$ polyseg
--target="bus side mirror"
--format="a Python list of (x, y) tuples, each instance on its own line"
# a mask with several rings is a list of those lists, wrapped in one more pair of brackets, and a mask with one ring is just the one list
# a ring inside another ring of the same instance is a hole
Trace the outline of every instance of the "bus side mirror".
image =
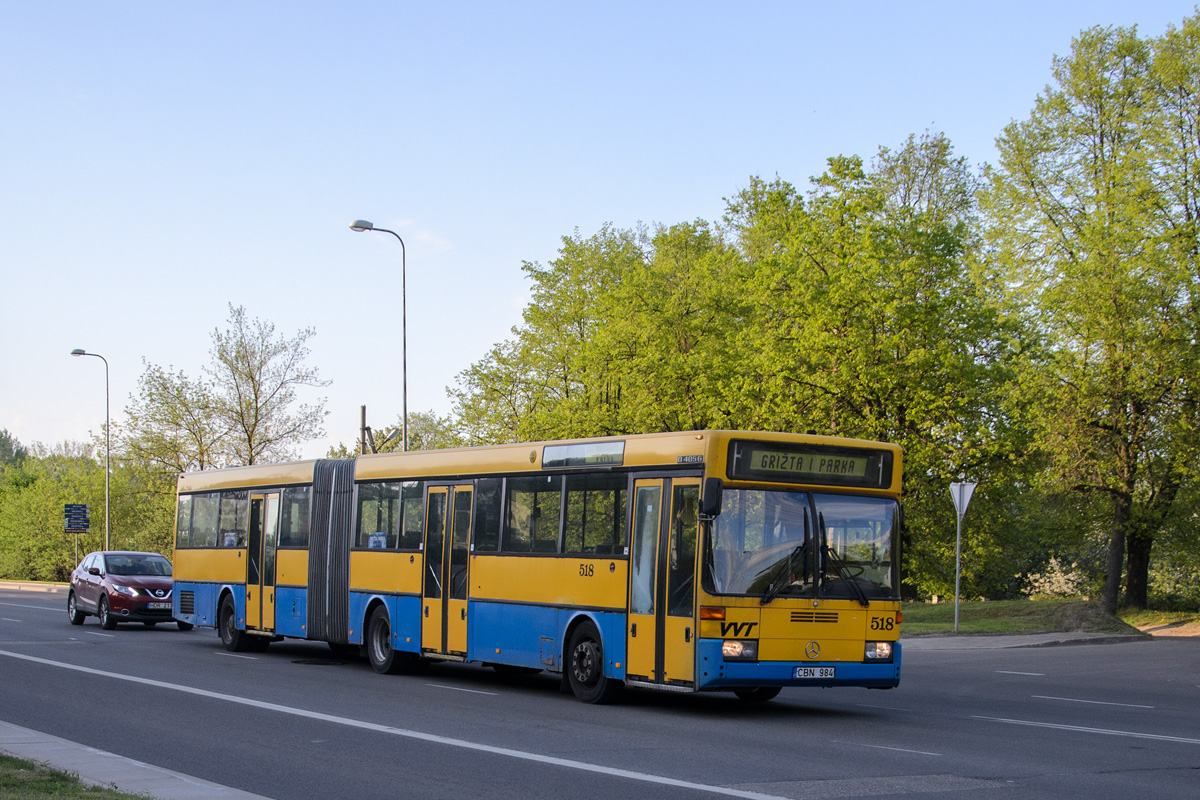
[(720, 478), (711, 477), (705, 479), (700, 507), (701, 516), (711, 519), (719, 515), (721, 511), (723, 484)]

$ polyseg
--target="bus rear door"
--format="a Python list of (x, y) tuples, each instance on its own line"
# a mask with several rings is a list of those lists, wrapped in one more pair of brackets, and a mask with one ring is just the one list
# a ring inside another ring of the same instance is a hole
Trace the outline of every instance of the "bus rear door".
[(424, 553), (425, 562), (423, 588), (422, 647), (424, 652), (465, 657), (467, 649), (467, 601), (470, 529), (472, 516), (473, 486), (469, 484), (429, 486), (426, 501), (426, 523)]
[(631, 680), (661, 684), (692, 685), (695, 678), (695, 574), (700, 484), (697, 478), (655, 479), (635, 480), (633, 530), (631, 539), (629, 608), (627, 638), (627, 674)]

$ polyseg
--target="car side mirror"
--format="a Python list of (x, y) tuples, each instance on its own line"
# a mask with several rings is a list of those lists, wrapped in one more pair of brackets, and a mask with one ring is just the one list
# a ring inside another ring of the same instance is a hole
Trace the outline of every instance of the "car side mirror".
[(91, 567), (87, 570), (89, 574), (98, 576), (102, 574), (98, 567)]
[(722, 501), (723, 484), (720, 478), (712, 477), (704, 479), (703, 491), (700, 506), (700, 516), (710, 519), (714, 518), (720, 514)]

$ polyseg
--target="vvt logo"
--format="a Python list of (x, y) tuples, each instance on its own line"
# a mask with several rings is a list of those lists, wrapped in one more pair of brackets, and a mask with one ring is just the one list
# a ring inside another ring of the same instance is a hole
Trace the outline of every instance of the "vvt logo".
[(735, 637), (746, 636), (750, 636), (753, 629), (758, 623), (756, 622), (746, 622), (742, 623), (736, 622), (723, 622), (721, 626), (721, 633), (722, 637), (728, 636), (732, 634)]

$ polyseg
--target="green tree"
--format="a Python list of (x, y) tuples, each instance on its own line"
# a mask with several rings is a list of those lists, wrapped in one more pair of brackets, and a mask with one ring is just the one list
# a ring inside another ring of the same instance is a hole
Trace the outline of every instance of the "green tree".
[(274, 324), (249, 317), (243, 307), (229, 306), (228, 328), (212, 330), (211, 363), (204, 367), (205, 378), (191, 379), (184, 374), (147, 363), (139, 382), (138, 392), (126, 408), (127, 419), (121, 444), (130, 461), (161, 472), (174, 488), (174, 475), (183, 471), (284, 460), (295, 457), (300, 443), (323, 435), (322, 423), (326, 414), (324, 399), (312, 404), (297, 404), (300, 387), (324, 387), (317, 368), (305, 364), (309, 351), (307, 344), (316, 331), (305, 328), (289, 339), (275, 333)]
[(299, 387), (324, 387), (329, 383), (320, 379), (318, 369), (304, 363), (310, 352), (306, 343), (316, 332), (311, 328), (303, 329), (290, 339), (276, 336), (274, 324), (262, 320), (248, 318), (244, 307), (231, 305), (227, 330), (213, 329), (212, 364), (205, 368), (216, 389), (215, 405), (218, 419), (229, 429), (228, 445), (231, 463), (248, 465), (296, 457), (296, 443), (323, 436), (322, 423), (326, 413), (323, 399), (312, 405), (303, 404), (295, 407)]
[(977, 499), (968, 571), (963, 572), (969, 592), (1006, 592), (1020, 567), (1013, 539), (1028, 532), (1012, 523), (1017, 487), (1030, 466), (1022, 458), (1021, 432), (1005, 402), (1005, 388), (1014, 377), (1015, 358), (1026, 336), (979, 261), (973, 173), (942, 135), (910, 137), (899, 150), (882, 149), (868, 169), (858, 157), (831, 157), (828, 170), (805, 196), (785, 181), (754, 181), (730, 203), (728, 223), (749, 266), (746, 319), (733, 360), (743, 366), (739, 381), (729, 383), (727, 401), (740, 428), (803, 430), (898, 443), (905, 448), (908, 532), (907, 581), (922, 592), (943, 594), (953, 586), (954, 521), (946, 485), (966, 473), (984, 486)]
[(0, 467), (17, 464), (23, 460), (28, 456), (28, 450), (20, 444), (19, 440), (6, 429), (0, 429)]
[[(1110, 612), (1116, 610), (1124, 565), (1128, 605), (1146, 607), (1151, 544), (1166, 522), (1193, 464), (1195, 448), (1196, 298), (1194, 191), (1194, 133), (1178, 137), (1180, 121), (1195, 119), (1195, 93), (1184, 101), (1178, 87), (1194, 80), (1197, 52), (1194, 19), (1181, 34), (1153, 44), (1126, 28), (1090, 28), (1073, 41), (1071, 54), (1054, 60), (1053, 82), (1038, 99), (1029, 119), (1009, 124), (997, 141), (1000, 163), (988, 172), (988, 186), (983, 195), (995, 257), (1005, 269), (1014, 294), (1048, 342), (1047, 357), (1030, 362), (1022, 387), (1031, 404), (1037, 435), (1058, 490), (1079, 493), (1108, 508), (1104, 534), (1108, 544), (1103, 600)], [(1177, 87), (1173, 95), (1162, 88), (1167, 82)]]

